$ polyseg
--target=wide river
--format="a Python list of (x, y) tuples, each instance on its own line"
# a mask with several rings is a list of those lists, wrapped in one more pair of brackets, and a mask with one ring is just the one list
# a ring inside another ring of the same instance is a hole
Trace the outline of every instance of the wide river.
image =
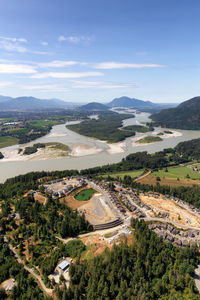
[[(148, 151), (150, 154), (164, 149), (176, 146), (180, 142), (196, 138), (200, 138), (200, 131), (175, 130), (178, 132), (182, 134), (182, 135), (175, 137), (170, 137), (163, 140), (164, 141), (143, 145), (142, 144), (136, 145), (132, 145), (132, 138), (127, 138), (125, 142), (126, 147), (124, 153), (110, 154), (106, 151), (110, 148), (106, 144), (91, 138), (87, 138), (67, 129), (65, 124), (64, 124), (54, 126), (49, 134), (45, 136), (27, 144), (26, 147), (38, 142), (59, 142), (71, 146), (81, 144), (89, 145), (103, 149), (100, 153), (91, 155), (75, 157), (70, 156), (56, 159), (40, 160), (18, 161), (0, 161), (0, 182), (4, 182), (6, 179), (33, 171), (43, 171), (41, 170), (49, 171), (56, 170), (77, 169), (79, 170), (118, 162), (128, 154), (140, 151)], [(136, 118), (131, 118), (125, 120), (123, 125), (126, 126), (150, 121), (148, 113), (141, 113), (139, 114), (135, 114)], [(19, 148), (18, 144), (13, 146), (2, 149), (0, 150), (15, 149)], [(166, 129), (156, 128), (156, 133), (164, 131)], [(77, 122), (68, 122), (67, 124), (72, 124)]]

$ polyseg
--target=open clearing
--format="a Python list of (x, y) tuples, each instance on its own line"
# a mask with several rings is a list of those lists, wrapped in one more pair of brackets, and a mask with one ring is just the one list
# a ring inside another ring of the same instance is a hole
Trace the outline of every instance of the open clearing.
[(153, 175), (158, 176), (164, 178), (162, 177), (173, 178), (186, 178), (186, 176), (189, 176), (189, 178), (195, 180), (196, 179), (200, 179), (200, 173), (193, 171), (192, 166), (181, 166), (177, 167), (174, 167), (168, 168), (168, 172), (165, 172), (165, 170), (160, 170), (157, 172), (153, 172)]
[(152, 217), (156, 217), (156, 215), (160, 212), (165, 212), (169, 214), (169, 215), (168, 219), (184, 225), (188, 225), (191, 227), (199, 227), (200, 223), (200, 217), (198, 217), (194, 215), (185, 209), (181, 207), (169, 199), (164, 199), (161, 197), (158, 198), (140, 195), (140, 200), (144, 203), (150, 206), (154, 211)]
[[(175, 178), (163, 177), (159, 176), (161, 180), (159, 182), (160, 185), (165, 185), (177, 187), (180, 186), (187, 186), (200, 185), (200, 180), (195, 180), (180, 178), (180, 180), (178, 180)], [(152, 174), (150, 174), (142, 178), (137, 180), (138, 183), (151, 185), (155, 186), (157, 183), (156, 176)]]
[(101, 193), (97, 193), (93, 195), (93, 196), (86, 204), (84, 201), (83, 205), (78, 208), (78, 210), (80, 213), (84, 213), (87, 220), (93, 225), (95, 225), (110, 222), (116, 219), (116, 218), (109, 206), (106, 203), (104, 197)]
[[(87, 201), (88, 200), (77, 200), (75, 197), (76, 193), (72, 194), (61, 199), (62, 202), (67, 203), (65, 204), (74, 210), (76, 210), (76, 208), (79, 212), (84, 214), (86, 219), (93, 225), (95, 225), (110, 222), (116, 219), (116, 218), (110, 207), (109, 207), (103, 194), (95, 191), (88, 185), (86, 190), (91, 190), (93, 191), (91, 199)], [(86, 189), (82, 189), (84, 190), (80, 190), (78, 194), (79, 194)]]
[(137, 177), (141, 176), (143, 174), (144, 170), (137, 170), (133, 171), (129, 171), (121, 172), (113, 173), (109, 173), (105, 175), (102, 176), (105, 177), (110, 176), (116, 178), (118, 177), (122, 179), (125, 177), (123, 176), (130, 176), (134, 178)]

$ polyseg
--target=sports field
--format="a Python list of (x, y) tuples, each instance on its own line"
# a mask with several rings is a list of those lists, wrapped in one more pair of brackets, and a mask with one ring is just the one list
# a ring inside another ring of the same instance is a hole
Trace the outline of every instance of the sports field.
[(90, 200), (92, 196), (96, 191), (93, 189), (85, 189), (79, 192), (79, 193), (75, 195), (75, 199), (81, 201), (86, 201)]

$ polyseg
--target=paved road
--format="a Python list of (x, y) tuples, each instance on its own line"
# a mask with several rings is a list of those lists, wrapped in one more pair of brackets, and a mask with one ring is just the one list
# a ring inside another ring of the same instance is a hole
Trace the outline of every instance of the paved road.
[(24, 262), (19, 256), (15, 249), (14, 248), (8, 241), (6, 237), (4, 237), (4, 240), (8, 245), (10, 249), (14, 254), (18, 262), (18, 263), (23, 264), (25, 270), (29, 272), (30, 274), (36, 278), (39, 283), (39, 285), (42, 289), (48, 296), (52, 296), (53, 294), (53, 289), (50, 289), (46, 287), (43, 281), (39, 275), (35, 273), (32, 269), (26, 266)]

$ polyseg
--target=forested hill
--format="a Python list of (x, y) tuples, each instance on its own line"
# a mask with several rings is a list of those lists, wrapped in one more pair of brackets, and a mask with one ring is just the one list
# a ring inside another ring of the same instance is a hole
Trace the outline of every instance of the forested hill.
[(142, 108), (152, 108), (157, 106), (158, 105), (149, 101), (145, 101), (133, 98), (131, 98), (123, 96), (123, 97), (113, 99), (109, 104), (108, 102), (108, 106), (113, 107), (124, 107), (137, 109)]
[(134, 233), (134, 243), (128, 247), (125, 243), (119, 246), (114, 246), (112, 251), (105, 251), (104, 254), (93, 259), (72, 265), (70, 271), (70, 275), (71, 279), (70, 286), (64, 298), (62, 293), (60, 293), (60, 299), (117, 299), (121, 300), (130, 299), (158, 300), (179, 299), (191, 299), (196, 300), (200, 298), (197, 291), (192, 277), (197, 259), (195, 250), (188, 248), (184, 249), (172, 246), (170, 243), (164, 243), (161, 238), (157, 237), (156, 234), (150, 231), (144, 221), (140, 222), (134, 219), (131, 225), (135, 228)]
[(97, 111), (104, 111), (109, 109), (109, 107), (101, 103), (96, 102), (92, 102), (90, 103), (89, 103), (85, 105), (79, 107), (80, 110)]
[(179, 105), (175, 108), (165, 109), (158, 113), (151, 115), (151, 119), (156, 123), (153, 125), (160, 126), (170, 128), (172, 128), (194, 130), (200, 129), (200, 96), (198, 96), (184, 102)]

